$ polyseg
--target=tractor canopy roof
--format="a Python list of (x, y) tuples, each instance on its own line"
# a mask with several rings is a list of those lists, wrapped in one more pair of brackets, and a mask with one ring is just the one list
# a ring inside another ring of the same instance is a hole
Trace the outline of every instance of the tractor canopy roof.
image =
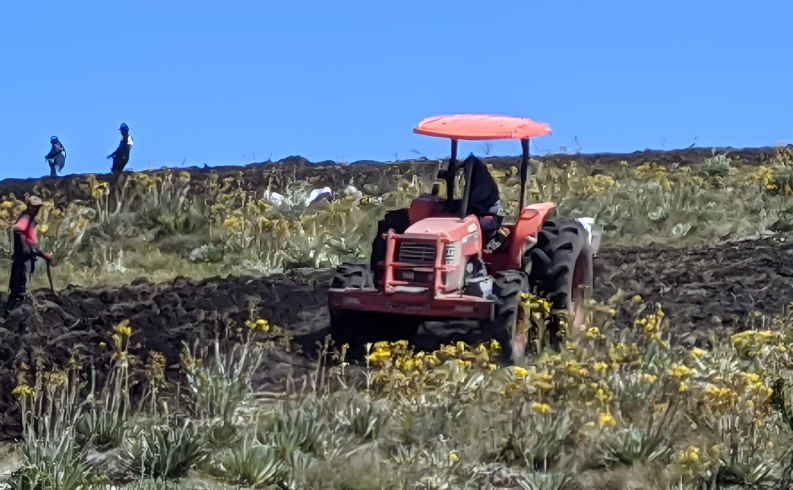
[(415, 133), (428, 136), (450, 138), (454, 140), (478, 140), (525, 139), (553, 134), (550, 127), (547, 123), (539, 123), (526, 118), (510, 116), (475, 114), (459, 114), (455, 115), (437, 116), (422, 120), (414, 130)]

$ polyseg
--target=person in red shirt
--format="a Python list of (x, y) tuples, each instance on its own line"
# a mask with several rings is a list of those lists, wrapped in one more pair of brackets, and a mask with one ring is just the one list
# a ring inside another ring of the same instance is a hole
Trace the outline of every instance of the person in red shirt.
[(39, 197), (31, 196), (26, 200), (27, 208), (21, 215), (14, 226), (14, 249), (10, 282), (10, 294), (6, 304), (6, 316), (13, 310), (20, 306), (26, 297), (31, 276), (35, 271), (36, 260), (39, 256), (48, 262), (52, 261), (52, 255), (41, 252), (37, 247), (38, 243), (36, 217), (43, 203)]

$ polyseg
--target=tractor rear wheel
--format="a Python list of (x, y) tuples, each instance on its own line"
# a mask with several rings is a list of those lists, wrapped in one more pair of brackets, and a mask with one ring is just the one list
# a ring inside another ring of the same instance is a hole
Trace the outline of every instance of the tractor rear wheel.
[[(537, 243), (527, 254), (525, 260), (530, 263), (529, 285), (541, 296), (549, 298), (555, 310), (565, 310), (569, 312), (568, 325), (577, 326), (583, 323), (584, 319), (583, 303), (592, 277), (591, 271), (592, 263), (585, 230), (579, 223), (573, 220), (548, 220), (539, 232)], [(554, 315), (549, 326), (550, 342), (555, 348), (564, 334), (562, 319)]]

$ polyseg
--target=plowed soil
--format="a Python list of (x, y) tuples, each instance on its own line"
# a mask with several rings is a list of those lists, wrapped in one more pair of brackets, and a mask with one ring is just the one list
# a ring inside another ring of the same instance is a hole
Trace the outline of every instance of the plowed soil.
[[(325, 306), (332, 271), (296, 271), (266, 278), (218, 278), (196, 283), (180, 279), (168, 284), (140, 283), (117, 289), (103, 288), (89, 289), (67, 288), (56, 295), (46, 290), (35, 291), (31, 302), (0, 322), (0, 439), (18, 438), (21, 429), (19, 409), (11, 392), (16, 384), (17, 368), (23, 363), (34, 367), (39, 356), (49, 365), (62, 365), (77, 354), (100, 370), (108, 365), (110, 354), (99, 345), (110, 340), (108, 333), (115, 324), (128, 318), (136, 332), (132, 353), (145, 361), (149, 350), (163, 351), (172, 367), (178, 363), (183, 341), (213, 338), (221, 332), (230, 319), (240, 324), (249, 319), (251, 308), (260, 307), (260, 316), (291, 332), (304, 354), (276, 349), (265, 366), (259, 385), (271, 390), (279, 390), (281, 381), (288, 376), (299, 378), (313, 369), (316, 344), (327, 334), (328, 316)], [(609, 249), (601, 251), (596, 260), (596, 299), (605, 300), (622, 290), (627, 298), (640, 294), (644, 303), (624, 302), (618, 317), (620, 323), (629, 328), (637, 316), (661, 303), (681, 341), (689, 344), (706, 345), (709, 334), (725, 335), (754, 324), (749, 312), (758, 311), (766, 315), (780, 314), (793, 299), (793, 245), (781, 245), (766, 240), (683, 250), (635, 249)]]

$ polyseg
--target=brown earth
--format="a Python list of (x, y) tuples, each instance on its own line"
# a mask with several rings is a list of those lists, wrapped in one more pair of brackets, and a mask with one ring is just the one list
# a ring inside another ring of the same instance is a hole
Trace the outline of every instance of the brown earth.
[[(186, 171), (191, 174), (191, 195), (204, 196), (207, 179), (216, 175), (220, 181), (227, 178), (235, 180), (233, 186), (260, 195), (268, 188), (281, 193), (290, 182), (306, 181), (318, 188), (327, 186), (335, 191), (344, 188), (352, 182), (361, 190), (372, 196), (394, 191), (402, 178), (411, 181), (415, 176), (430, 187), (442, 162), (425, 159), (384, 163), (368, 161), (357, 162), (347, 165), (329, 161), (314, 163), (298, 155), (275, 162), (253, 163), (241, 166), (171, 168), (142, 172), (154, 176), (161, 176), (165, 171), (174, 172)], [(682, 150), (664, 151), (649, 150), (627, 154), (606, 153), (594, 154), (559, 154), (531, 157), (535, 161), (549, 167), (565, 167), (574, 162), (579, 166), (612, 167), (625, 160), (632, 167), (654, 162), (671, 167), (700, 164), (715, 153), (713, 148), (691, 148)], [(69, 175), (58, 178), (44, 177), (40, 179), (0, 179), (0, 196), (14, 195), (20, 199), (29, 194), (36, 194), (47, 200), (53, 200), (55, 206), (61, 208), (72, 202), (91, 201), (90, 188), (84, 175)], [(720, 154), (728, 154), (736, 164), (755, 165), (767, 164), (778, 151), (774, 147), (738, 149), (728, 148), (714, 149)], [(520, 157), (484, 157), (484, 161), (501, 170), (519, 165)], [(100, 182), (112, 182), (111, 175), (96, 175)], [(115, 195), (112, 191), (109, 197), (111, 210), (115, 204)]]
[[(305, 353), (316, 353), (316, 341), (322, 341), (327, 333), (328, 317), (325, 306), (332, 270), (298, 271), (262, 278), (229, 277), (196, 282), (178, 279), (172, 283), (156, 285), (144, 282), (116, 289), (106, 288), (82, 289), (70, 287), (55, 295), (45, 290), (35, 291), (32, 302), (0, 322), (0, 440), (20, 436), (19, 412), (12, 391), (16, 383), (17, 369), (23, 362), (34, 368), (38, 356), (49, 365), (63, 365), (75, 354), (102, 371), (108, 364), (111, 355), (98, 344), (110, 341), (108, 333), (115, 324), (127, 319), (138, 333), (134, 336), (132, 353), (145, 362), (149, 350), (163, 351), (171, 366), (178, 363), (183, 341), (212, 339), (221, 333), (230, 318), (239, 325), (250, 318), (251, 308), (260, 307), (260, 316), (288, 330)], [(596, 298), (604, 301), (622, 289), (627, 298), (640, 294), (645, 303), (623, 302), (618, 319), (623, 326), (630, 327), (637, 315), (651, 311), (655, 302), (662, 305), (679, 340), (686, 344), (707, 346), (710, 334), (727, 335), (732, 331), (755, 326), (759, 320), (749, 315), (753, 310), (768, 315), (780, 314), (793, 298), (793, 244), (777, 244), (768, 240), (726, 244), (696, 249), (671, 250), (655, 249), (605, 249), (596, 258)], [(280, 390), (279, 382), (288, 376), (300, 379), (316, 367), (310, 356), (292, 353), (278, 347), (272, 354), (256, 384), (269, 390)], [(175, 365), (170, 372), (177, 377)]]

